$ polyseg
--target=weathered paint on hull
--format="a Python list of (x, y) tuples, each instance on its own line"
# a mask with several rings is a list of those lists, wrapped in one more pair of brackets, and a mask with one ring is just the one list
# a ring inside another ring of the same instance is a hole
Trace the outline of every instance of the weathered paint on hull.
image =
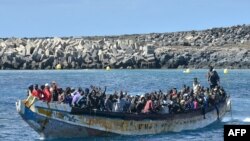
[[(70, 122), (63, 122), (63, 121), (52, 118), (52, 113), (48, 112), (45, 110), (38, 109), (34, 109), (34, 105), (29, 108), (28, 107), (24, 105), (22, 101), (17, 102), (17, 110), (23, 119), (25, 121), (37, 132), (42, 136), (40, 137), (49, 138), (63, 138), (76, 137), (97, 136), (108, 136), (112, 134), (107, 132), (86, 127), (77, 125), (75, 124), (70, 124)], [(41, 114), (36, 113), (35, 111), (37, 111), (41, 113)], [(67, 120), (70, 120), (70, 116), (69, 119)]]
[[(30, 106), (25, 105), (21, 100), (17, 104), (17, 109), (20, 114), (25, 121), (40, 134), (45, 137), (75, 137), (94, 136), (114, 134), (129, 135), (134, 135), (155, 134), (165, 132), (176, 132), (184, 130), (190, 130), (204, 127), (218, 120), (217, 112), (214, 110), (206, 114), (206, 118), (205, 120), (202, 114), (193, 117), (177, 118), (177, 120), (174, 116), (165, 120), (151, 120), (147, 119), (143, 120), (125, 120), (114, 118), (110, 118), (97, 116), (79, 115), (74, 115), (70, 114), (71, 108), (69, 105), (52, 103), (49, 104), (39, 101)], [(229, 107), (229, 104), (224, 104), (219, 111), (219, 117), (222, 117), (226, 112)]]

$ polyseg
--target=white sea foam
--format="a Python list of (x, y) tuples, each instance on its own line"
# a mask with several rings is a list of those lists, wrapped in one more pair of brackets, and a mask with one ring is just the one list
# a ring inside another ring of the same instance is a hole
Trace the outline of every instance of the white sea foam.
[(46, 138), (41, 136), (40, 135), (39, 140), (46, 140)]
[(225, 117), (220, 121), (225, 122), (237, 121), (240, 122), (250, 122), (250, 117), (233, 117), (227, 116)]
[(248, 118), (244, 118), (243, 121), (244, 122), (250, 122), (250, 117), (246, 117)]
[(224, 117), (224, 119), (223, 117), (221, 121), (224, 122), (228, 122), (232, 120), (232, 118), (230, 117)]

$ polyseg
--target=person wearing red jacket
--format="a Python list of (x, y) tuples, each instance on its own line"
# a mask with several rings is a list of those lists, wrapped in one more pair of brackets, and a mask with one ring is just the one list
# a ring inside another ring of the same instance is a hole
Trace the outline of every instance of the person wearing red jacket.
[(45, 87), (43, 91), (44, 95), (44, 100), (48, 102), (50, 102), (52, 98), (52, 96), (50, 90), (48, 82), (47, 84), (46, 82)]
[(35, 87), (32, 92), (32, 96), (33, 96), (39, 99), (39, 100), (43, 100), (44, 96), (43, 92), (41, 92), (43, 91), (39, 89), (38, 84), (36, 84)]
[(155, 109), (153, 104), (152, 97), (151, 96), (148, 96), (147, 100), (148, 99), (144, 108), (143, 112), (146, 113), (150, 113), (154, 112)]

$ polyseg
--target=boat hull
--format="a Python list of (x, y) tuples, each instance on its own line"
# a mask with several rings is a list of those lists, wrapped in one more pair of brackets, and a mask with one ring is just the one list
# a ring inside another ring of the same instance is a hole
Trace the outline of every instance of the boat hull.
[(218, 107), (218, 110), (214, 109), (210, 111), (205, 114), (205, 119), (203, 114), (197, 112), (193, 114), (189, 114), (187, 117), (185, 114), (175, 114), (162, 118), (158, 120), (152, 119), (125, 119), (113, 117), (106, 117), (95, 115), (94, 113), (90, 114), (72, 114), (72, 110), (71, 107), (65, 104), (47, 103), (39, 101), (32, 103), (24, 103), (24, 101), (18, 101), (16, 105), (17, 110), (23, 119), (36, 131), (43, 137), (48, 138), (53, 137), (75, 137), (98, 136), (107, 136), (115, 134), (126, 135), (135, 135), (156, 134), (164, 132), (178, 132), (184, 130), (191, 130), (204, 127), (216, 121), (222, 117), (230, 108), (230, 99), (228, 98), (225, 102)]

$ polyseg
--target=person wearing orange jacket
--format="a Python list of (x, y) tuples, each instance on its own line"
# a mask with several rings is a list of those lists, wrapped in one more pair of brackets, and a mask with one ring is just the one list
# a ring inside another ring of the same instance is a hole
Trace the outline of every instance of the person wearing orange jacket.
[(52, 96), (51, 91), (50, 93), (50, 88), (48, 82), (47, 84), (46, 82), (45, 87), (43, 91), (44, 95), (44, 100), (48, 102), (51, 102)]

